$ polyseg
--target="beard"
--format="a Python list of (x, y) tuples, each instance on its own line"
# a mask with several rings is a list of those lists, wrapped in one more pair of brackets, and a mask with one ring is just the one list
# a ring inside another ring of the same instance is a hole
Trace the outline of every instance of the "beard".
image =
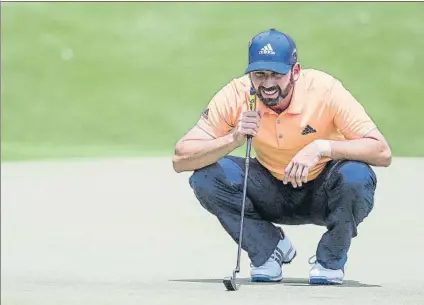
[[(277, 106), (287, 97), (291, 90), (294, 86), (294, 82), (295, 82), (291, 74), (289, 83), (287, 85), (283, 91), (278, 85), (267, 88), (263, 87), (264, 86), (259, 86), (257, 95), (258, 97), (262, 102), (262, 103), (268, 107), (273, 107)], [(278, 95), (274, 98), (266, 98), (262, 95), (263, 91), (269, 91), (267, 92), (277, 91)]]

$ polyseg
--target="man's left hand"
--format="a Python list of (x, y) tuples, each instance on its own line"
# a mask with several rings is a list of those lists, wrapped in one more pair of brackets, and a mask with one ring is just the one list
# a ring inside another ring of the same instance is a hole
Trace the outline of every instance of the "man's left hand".
[(302, 186), (302, 183), (307, 183), (307, 179), (309, 174), (309, 171), (316, 166), (319, 161), (322, 157), (331, 155), (331, 146), (329, 141), (325, 140), (315, 140), (306, 146), (295, 155), (291, 161), (287, 166), (285, 170), (283, 181), (284, 184), (291, 182), (294, 188)]

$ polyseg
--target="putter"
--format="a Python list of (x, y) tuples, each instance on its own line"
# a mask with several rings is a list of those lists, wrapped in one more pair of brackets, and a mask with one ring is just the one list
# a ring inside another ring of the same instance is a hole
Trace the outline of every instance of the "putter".
[[(244, 214), (245, 208), (245, 204), (247, 193), (247, 182), (249, 166), (252, 137), (253, 136), (249, 135), (247, 137), (247, 146), (245, 160), (245, 170), (243, 192), (240, 228), (239, 237), (237, 257), (237, 261), (236, 266), (233, 272), (232, 276), (223, 279), (223, 283), (228, 291), (234, 291), (238, 290), (239, 286), (236, 282), (236, 275), (240, 270), (240, 265), (241, 247), (243, 235)], [(249, 97), (249, 108), (252, 112), (255, 108), (255, 104), (256, 100), (255, 91), (252, 86)]]

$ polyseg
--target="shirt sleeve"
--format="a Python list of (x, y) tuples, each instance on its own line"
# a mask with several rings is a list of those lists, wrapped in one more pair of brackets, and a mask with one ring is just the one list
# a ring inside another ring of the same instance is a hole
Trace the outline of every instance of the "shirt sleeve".
[(334, 123), (337, 129), (344, 135), (346, 139), (357, 139), (362, 137), (372, 130), (376, 128), (376, 125), (364, 108), (348, 90), (344, 87), (340, 81), (336, 80), (331, 89), (330, 90), (330, 110), (334, 119)]
[(197, 123), (197, 126), (215, 138), (221, 137), (229, 133), (237, 126), (240, 110), (238, 105), (241, 105), (237, 92), (233, 85), (230, 82), (216, 93), (206, 107)]

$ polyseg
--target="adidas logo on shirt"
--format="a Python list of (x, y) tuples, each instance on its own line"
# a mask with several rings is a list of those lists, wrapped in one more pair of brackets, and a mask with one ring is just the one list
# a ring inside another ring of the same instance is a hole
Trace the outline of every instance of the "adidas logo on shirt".
[(309, 125), (308, 124), (302, 132), (302, 135), (306, 135), (311, 133), (315, 133), (317, 131)]
[(205, 117), (203, 118), (208, 119), (208, 116), (209, 110), (207, 107), (207, 110), (206, 108), (202, 114), (202, 117)]
[(259, 54), (266, 54), (275, 55), (275, 52), (274, 52), (272, 47), (270, 43), (269, 43), (263, 47), (259, 52)]

